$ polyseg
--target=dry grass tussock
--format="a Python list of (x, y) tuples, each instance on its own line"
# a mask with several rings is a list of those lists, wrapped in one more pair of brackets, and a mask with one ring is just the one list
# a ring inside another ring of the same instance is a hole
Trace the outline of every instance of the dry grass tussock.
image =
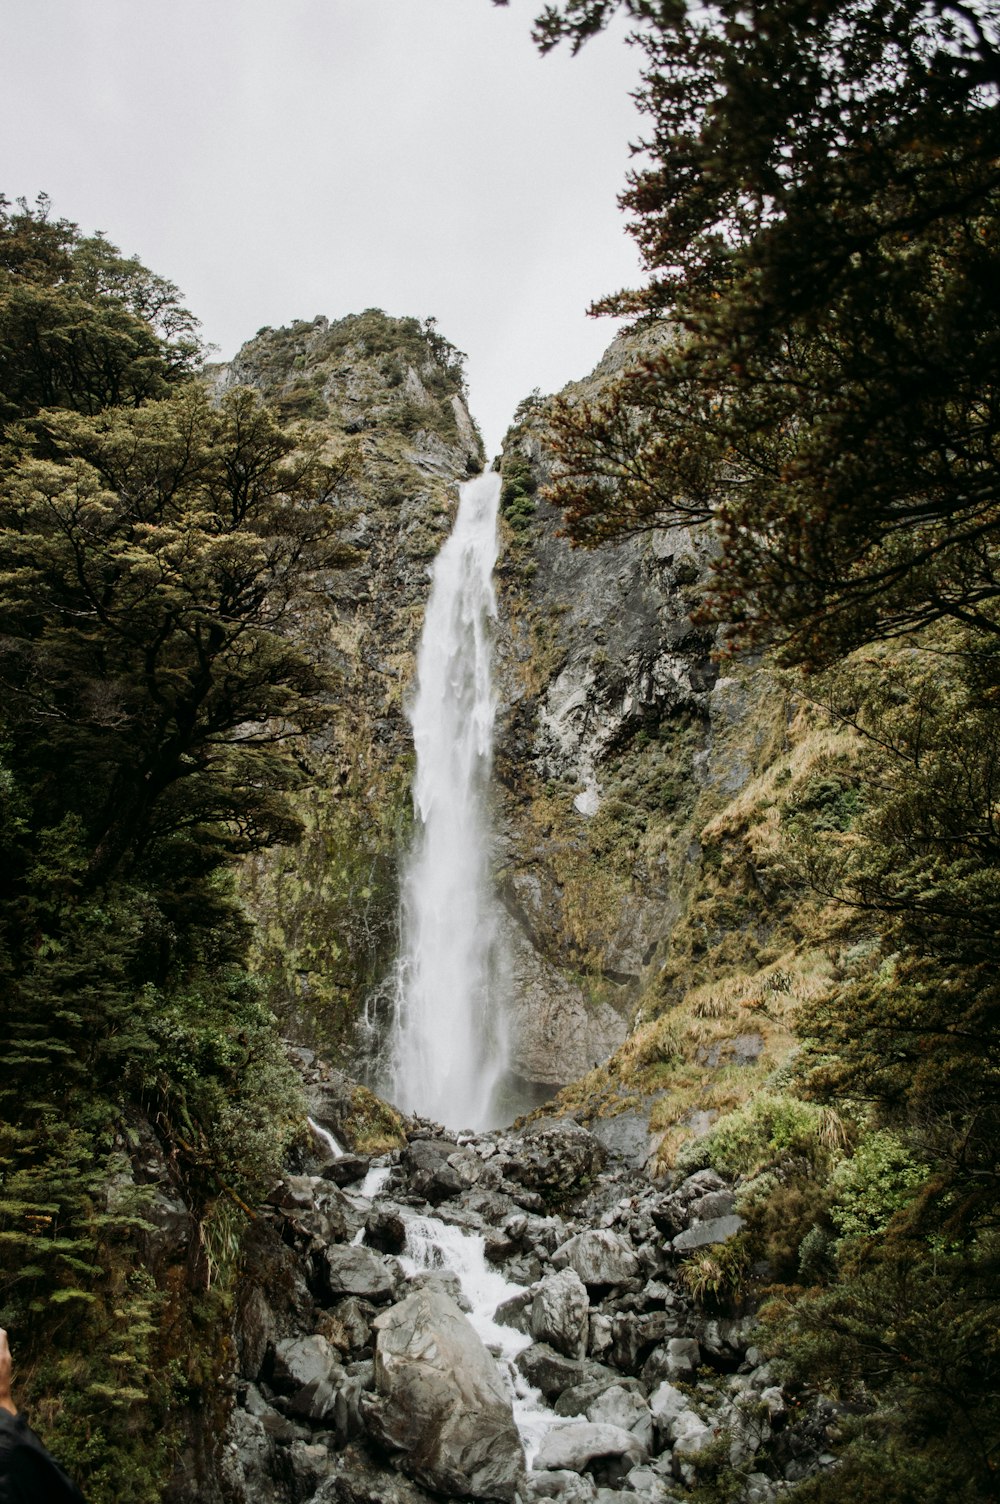
[(746, 784), (732, 800), (703, 827), (702, 841), (711, 842), (742, 833), (755, 859), (773, 858), (780, 854), (782, 843), (782, 809), (793, 803), (797, 793), (816, 775), (843, 763), (856, 750), (857, 738), (851, 730), (831, 722), (814, 706), (801, 701), (788, 730), (786, 751)]

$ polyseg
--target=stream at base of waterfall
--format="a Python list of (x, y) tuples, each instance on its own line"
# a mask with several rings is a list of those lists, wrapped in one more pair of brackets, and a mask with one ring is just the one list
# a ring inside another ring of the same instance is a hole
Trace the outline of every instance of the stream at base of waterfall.
[(388, 1067), (378, 1085), (399, 1108), (448, 1124), (472, 1128), (494, 1126), (499, 1118), (494, 1097), (508, 1065), (503, 1012), (504, 975), (489, 868), (489, 795), (496, 702), (492, 679), (492, 647), (496, 602), (491, 577), (496, 559), (500, 476), (489, 471), (462, 486), (454, 528), (435, 561), (417, 663), (417, 691), (409, 711), (417, 759), (413, 793), (416, 828), (403, 879), (400, 910), (400, 953), (395, 984)]
[(484, 1236), (463, 1231), (432, 1216), (415, 1216), (406, 1223), (406, 1248), (399, 1262), (410, 1276), (420, 1271), (448, 1271), (456, 1276), (468, 1307), (468, 1320), (486, 1347), (493, 1354), (511, 1396), (513, 1417), (524, 1448), (526, 1465), (530, 1468), (543, 1438), (553, 1425), (567, 1424), (545, 1405), (540, 1393), (529, 1384), (513, 1365), (517, 1354), (532, 1344), (529, 1336), (495, 1321), (495, 1313), (503, 1303), (524, 1291), (486, 1263)]

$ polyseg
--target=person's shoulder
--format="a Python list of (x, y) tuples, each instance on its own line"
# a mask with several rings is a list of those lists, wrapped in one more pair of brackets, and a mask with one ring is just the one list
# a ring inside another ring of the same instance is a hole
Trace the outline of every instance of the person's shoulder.
[(45, 1504), (85, 1504), (80, 1491), (55, 1460), (21, 1414), (14, 1416), (4, 1411), (0, 1420), (0, 1504), (6, 1504), (7, 1499), (25, 1503), (45, 1500)]
[(31, 1434), (23, 1416), (19, 1413), (15, 1415), (0, 1407), (0, 1448), (7, 1449), (14, 1445), (23, 1444)]

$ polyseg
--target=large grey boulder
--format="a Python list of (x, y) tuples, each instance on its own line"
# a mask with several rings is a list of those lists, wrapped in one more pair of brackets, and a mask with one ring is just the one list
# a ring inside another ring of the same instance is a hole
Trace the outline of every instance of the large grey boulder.
[(673, 1238), (672, 1248), (675, 1253), (687, 1252), (727, 1241), (738, 1233), (746, 1223), (739, 1215), (733, 1214), (698, 1222), (687, 1228)]
[(503, 1302), (496, 1308), (493, 1318), (496, 1324), (514, 1329), (530, 1337), (532, 1333), (531, 1323), (534, 1300), (534, 1289), (525, 1289)]
[(379, 1304), (393, 1298), (400, 1280), (400, 1273), (397, 1266), (374, 1251), (362, 1246), (345, 1246), (335, 1245), (322, 1250), (320, 1258), (325, 1285), (330, 1296), (336, 1301), (345, 1296), (354, 1295)]
[(678, 1379), (682, 1381), (690, 1379), (695, 1375), (701, 1359), (699, 1343), (695, 1339), (671, 1338), (666, 1344), (666, 1360), (667, 1380), (672, 1381)]
[(585, 1285), (574, 1270), (568, 1268), (546, 1276), (539, 1284), (535, 1292), (531, 1308), (530, 1325), (531, 1334), (536, 1340), (548, 1343), (559, 1352), (570, 1358), (580, 1359), (586, 1355), (589, 1326), (589, 1299)]
[(681, 1414), (691, 1409), (691, 1403), (687, 1395), (668, 1381), (663, 1381), (649, 1397), (649, 1408), (656, 1428), (662, 1439), (670, 1443), (674, 1437), (673, 1424)]
[(379, 1444), (399, 1454), (400, 1468), (420, 1483), (445, 1495), (512, 1501), (524, 1471), (524, 1458), (510, 1403), (494, 1361), (461, 1310), (442, 1292), (424, 1287), (376, 1317), (375, 1396), (364, 1396), (361, 1409), (369, 1432)]
[(415, 1138), (409, 1142), (403, 1156), (403, 1163), (409, 1173), (411, 1186), (415, 1193), (434, 1205), (459, 1195), (468, 1183), (449, 1162), (449, 1157), (457, 1153), (459, 1146), (452, 1140), (441, 1138)]
[(533, 1472), (527, 1476), (525, 1491), (526, 1498), (532, 1502), (540, 1500), (554, 1500), (561, 1504), (593, 1504), (597, 1497), (597, 1487), (591, 1478), (564, 1470), (549, 1470), (542, 1472)]
[(297, 1388), (329, 1377), (334, 1373), (342, 1373), (337, 1354), (327, 1339), (318, 1334), (280, 1340), (275, 1347), (272, 1371), (274, 1382), (284, 1388)]
[(519, 1136), (516, 1154), (504, 1162), (504, 1171), (509, 1179), (531, 1190), (563, 1196), (579, 1188), (601, 1169), (606, 1158), (604, 1147), (591, 1133), (572, 1120), (543, 1118), (525, 1128)]
[(556, 1266), (572, 1268), (586, 1286), (596, 1287), (622, 1284), (636, 1277), (642, 1269), (629, 1244), (621, 1237), (609, 1229), (600, 1228), (587, 1230), (571, 1238), (556, 1251), (552, 1261)]
[(586, 1408), (586, 1417), (591, 1423), (611, 1425), (632, 1433), (638, 1440), (648, 1454), (653, 1450), (654, 1433), (653, 1422), (649, 1405), (641, 1395), (620, 1385), (613, 1385), (598, 1397)]
[(549, 1402), (568, 1388), (579, 1385), (590, 1379), (604, 1378), (606, 1384), (614, 1383), (616, 1379), (611, 1370), (593, 1362), (571, 1359), (555, 1351), (549, 1344), (536, 1342), (517, 1355), (515, 1362), (518, 1369), (531, 1385), (540, 1390)]
[(584, 1422), (568, 1422), (564, 1425), (554, 1426), (544, 1436), (533, 1463), (535, 1470), (560, 1469), (583, 1473), (598, 1459), (621, 1458), (631, 1467), (648, 1458), (648, 1451), (634, 1434), (615, 1425)]
[(287, 1403), (288, 1413), (333, 1430), (341, 1444), (361, 1432), (358, 1404), (361, 1385), (348, 1377), (331, 1344), (320, 1333), (308, 1336), (282, 1340), (276, 1346), (273, 1358), (272, 1381), (276, 1387), (290, 1393)]

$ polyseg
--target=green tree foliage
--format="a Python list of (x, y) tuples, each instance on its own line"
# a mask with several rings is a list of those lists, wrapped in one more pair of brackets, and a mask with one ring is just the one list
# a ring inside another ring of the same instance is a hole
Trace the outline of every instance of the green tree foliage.
[(289, 458), (292, 444), (251, 392), (237, 390), (215, 410), (199, 387), (185, 387), (176, 396), (133, 409), (116, 408), (93, 418), (50, 410), (35, 416), (36, 442), (17, 452), (0, 490), (0, 634), (0, 672), (14, 757), (29, 746), (34, 775), (45, 774), (39, 815), (47, 820), (72, 811), (85, 822), (95, 876), (160, 847), (180, 830), (199, 826), (229, 850), (246, 850), (281, 835), (287, 812), (269, 793), (289, 780), (290, 759), (271, 755), (295, 729), (324, 710), (313, 702), (320, 685), (315, 667), (287, 633), (304, 564), (332, 561), (330, 495), (339, 478), (308, 452)]
[(41, 196), (33, 209), (22, 199), (13, 213), (8, 199), (0, 195), (0, 435), (11, 422), (30, 417), (42, 407), (61, 406), (92, 414), (112, 404), (137, 404), (166, 393), (173, 384), (190, 376), (199, 355), (195, 319), (180, 305), (178, 289), (131, 258), (123, 258), (103, 236), (82, 237), (76, 224), (51, 218), (48, 200)]
[[(287, 794), (298, 785), (301, 734), (328, 718), (332, 686), (295, 635), (296, 613), (314, 578), (338, 562), (337, 493), (345, 472), (281, 429), (255, 393), (237, 389), (216, 405), (188, 374), (196, 351), (174, 288), (99, 238), (87, 240), (41, 205), (10, 214), (5, 200), (0, 218), (0, 534), (0, 977), (4, 998), (3, 1070), (0, 1074), (0, 1321), (14, 1332), (24, 1395), (96, 1504), (161, 1496), (178, 1400), (210, 1402), (227, 1286), (239, 1248), (239, 1226), (296, 1126), (297, 1089), (260, 986), (247, 972), (248, 927), (232, 893), (231, 859), (296, 834)], [(148, 1253), (150, 1193), (132, 1161), (144, 1133), (151, 1138), (191, 1219), (183, 1308)]]
[[(592, 543), (627, 530), (713, 517), (723, 540), (713, 601), (720, 618), (785, 642), (788, 656), (823, 663), (855, 644), (949, 616), (994, 633), (997, 629), (997, 375), (1000, 335), (994, 292), (1000, 266), (997, 197), (1000, 186), (1000, 51), (994, 11), (981, 3), (933, 6), (921, 0), (792, 5), (783, 0), (703, 7), (624, 0), (645, 63), (639, 101), (650, 125), (624, 201), (650, 275), (647, 287), (598, 305), (663, 327), (643, 358), (592, 403), (557, 403), (553, 416), (562, 471), (554, 489), (575, 538)], [(537, 32), (545, 48), (566, 36), (577, 46), (620, 8), (614, 0), (575, 0), (544, 11)]]

